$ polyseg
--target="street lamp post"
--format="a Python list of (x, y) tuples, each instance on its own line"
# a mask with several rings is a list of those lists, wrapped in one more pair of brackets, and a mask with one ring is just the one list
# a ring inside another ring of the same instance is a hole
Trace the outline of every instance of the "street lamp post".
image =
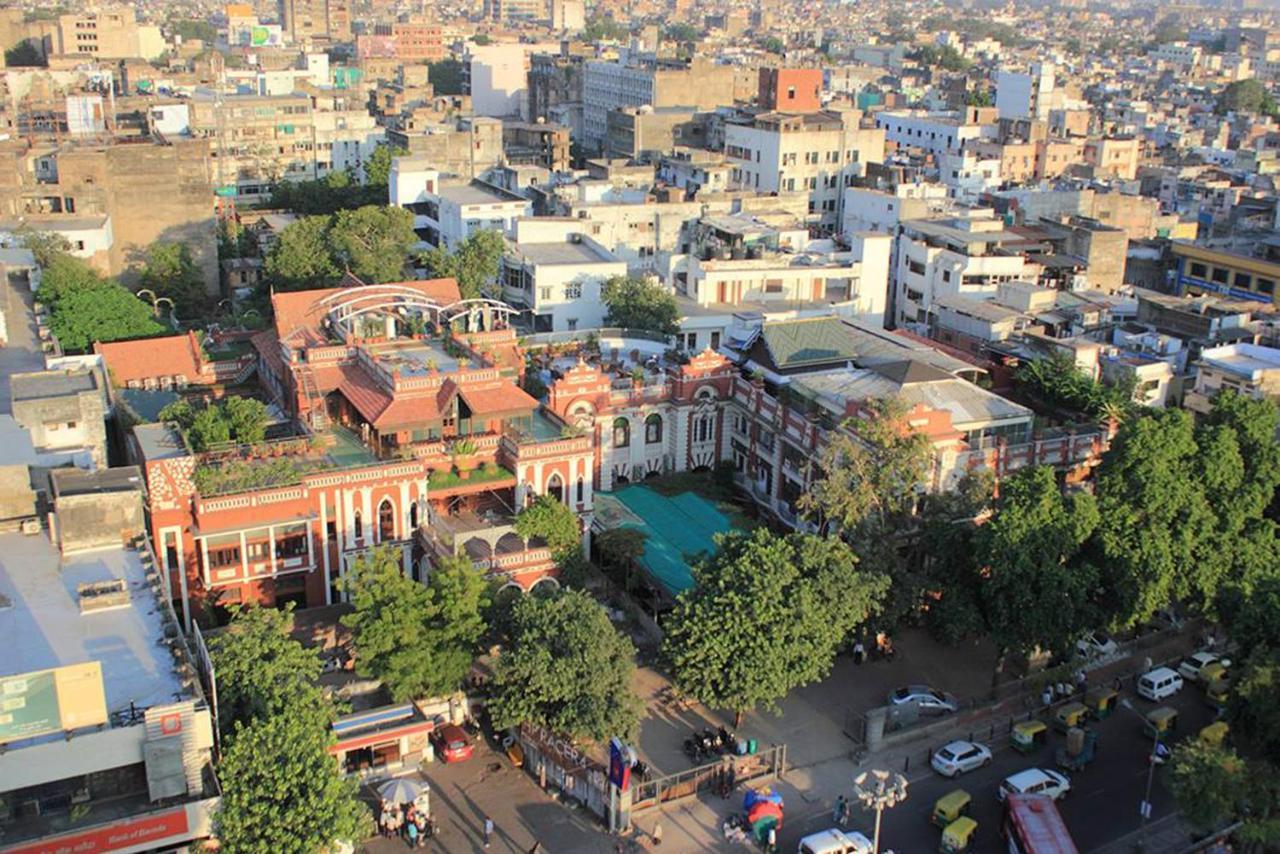
[[(1153, 741), (1151, 753), (1148, 759), (1148, 772), (1144, 796), (1140, 806), (1140, 821), (1139, 837), (1136, 847), (1139, 852), (1145, 850), (1145, 835), (1148, 821), (1151, 815), (1151, 791), (1153, 786), (1154, 772), (1159, 753), (1160, 745), (1159, 733), (1153, 735)], [(1128, 698), (1121, 700), (1120, 705), (1128, 711), (1145, 722), (1147, 720), (1134, 708)]]
[(865, 809), (874, 810), (876, 815), (873, 853), (878, 854), (879, 850), (882, 813), (884, 809), (892, 808), (907, 798), (908, 781), (902, 774), (874, 769), (857, 774), (854, 779), (854, 793)]

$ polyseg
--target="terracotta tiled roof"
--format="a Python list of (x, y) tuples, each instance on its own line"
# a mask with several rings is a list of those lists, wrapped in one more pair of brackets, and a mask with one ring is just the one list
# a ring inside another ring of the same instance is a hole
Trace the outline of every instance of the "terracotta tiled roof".
[(479, 388), (463, 386), (460, 390), (461, 397), (474, 414), (492, 416), (517, 411), (530, 411), (537, 408), (539, 402), (512, 383), (506, 381), (496, 384), (488, 385)]
[(184, 376), (192, 383), (200, 382), (202, 376), (198, 342), (193, 333), (163, 337), (105, 343), (94, 343), (95, 352), (101, 355), (113, 382), (122, 386), (132, 381), (140, 382), (150, 378), (178, 376)]

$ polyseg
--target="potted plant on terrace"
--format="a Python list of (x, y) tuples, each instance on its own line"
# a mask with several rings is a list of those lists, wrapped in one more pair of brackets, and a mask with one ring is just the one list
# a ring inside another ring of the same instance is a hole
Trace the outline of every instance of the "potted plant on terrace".
[(450, 451), (450, 455), (453, 460), (456, 473), (461, 480), (468, 480), (472, 472), (466, 463), (474, 456), (477, 450), (475, 443), (468, 439), (453, 442)]

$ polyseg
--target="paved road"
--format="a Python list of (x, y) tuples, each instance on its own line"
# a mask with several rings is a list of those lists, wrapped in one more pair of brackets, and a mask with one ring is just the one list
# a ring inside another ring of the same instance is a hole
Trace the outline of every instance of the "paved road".
[[(1094, 725), (1098, 730), (1100, 749), (1094, 762), (1082, 771), (1071, 774), (1072, 792), (1059, 806), (1065, 821), (1082, 853), (1092, 851), (1139, 828), (1138, 808), (1146, 788), (1150, 742), (1142, 733), (1138, 713), (1144, 714), (1157, 705), (1136, 698), (1132, 698), (1134, 712), (1118, 709), (1110, 718)], [(998, 738), (994, 764), (952, 782), (916, 765), (910, 774), (909, 798), (904, 804), (885, 814), (881, 845), (900, 852), (924, 852), (937, 850), (940, 832), (928, 823), (935, 800), (955, 788), (964, 787), (973, 797), (971, 814), (979, 823), (976, 852), (1003, 852), (999, 835), (1001, 809), (995, 798), (996, 787), (1006, 775), (1031, 767), (1053, 767), (1053, 751), (1063, 740), (1056, 732), (1040, 755), (1024, 756), (1008, 747), (1006, 739)], [(1166, 703), (1181, 711), (1176, 740), (1195, 736), (1201, 727), (1211, 722), (1214, 716), (1199, 690), (1190, 686)], [(786, 830), (780, 839), (782, 850), (793, 850), (801, 836), (830, 826), (829, 808), (802, 810), (799, 815), (789, 811)], [(1153, 821), (1172, 814), (1175, 808), (1172, 797), (1163, 784), (1164, 768), (1157, 768), (1152, 793)], [(856, 813), (853, 826), (870, 835), (875, 817)]]

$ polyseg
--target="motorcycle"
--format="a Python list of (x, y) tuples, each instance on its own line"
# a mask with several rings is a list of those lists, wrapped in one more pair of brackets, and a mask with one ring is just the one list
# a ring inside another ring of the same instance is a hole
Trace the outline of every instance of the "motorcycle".
[(704, 757), (704, 752), (700, 743), (694, 735), (684, 740), (683, 747), (684, 752), (691, 762), (699, 765)]
[(737, 739), (734, 733), (721, 726), (718, 731), (717, 738), (719, 748), (721, 752), (730, 755), (737, 751)]

